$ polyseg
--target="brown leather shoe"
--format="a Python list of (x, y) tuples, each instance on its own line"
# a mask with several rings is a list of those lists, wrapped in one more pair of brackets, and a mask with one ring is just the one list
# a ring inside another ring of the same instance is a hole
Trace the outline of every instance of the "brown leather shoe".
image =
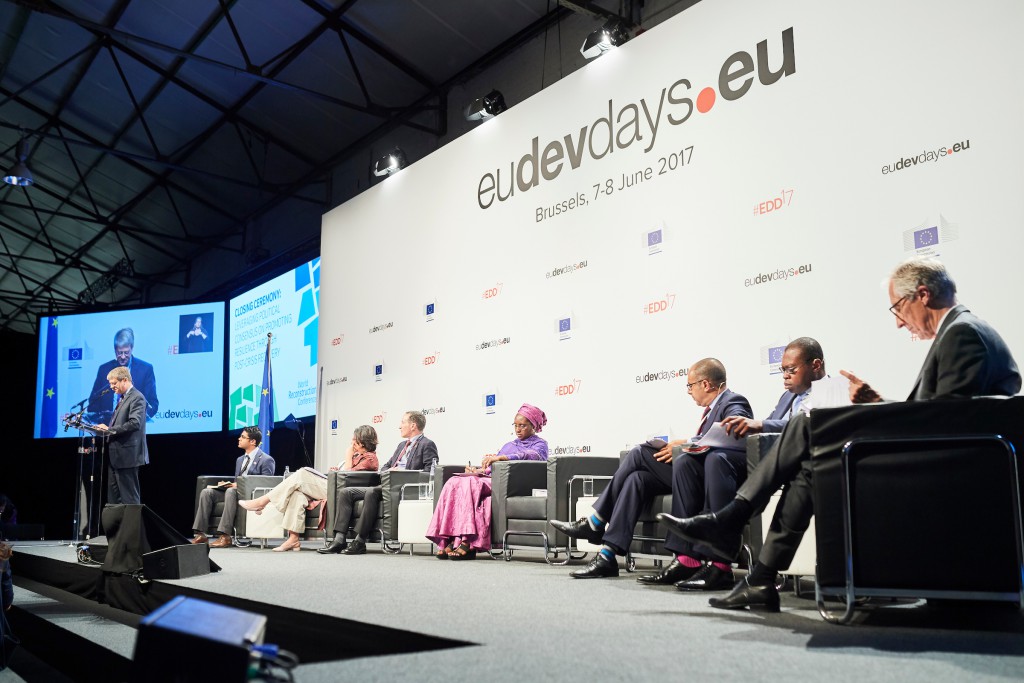
[(219, 535), (214, 541), (210, 542), (210, 548), (225, 548), (232, 547), (233, 543), (231, 537), (227, 535)]
[(209, 543), (209, 539), (206, 535), (202, 533), (198, 533), (190, 542), (193, 544)]

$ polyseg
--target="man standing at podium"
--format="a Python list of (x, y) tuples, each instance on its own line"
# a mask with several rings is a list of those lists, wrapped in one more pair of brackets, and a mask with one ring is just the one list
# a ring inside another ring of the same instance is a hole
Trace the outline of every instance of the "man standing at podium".
[(108, 504), (139, 504), (141, 500), (138, 473), (138, 468), (149, 462), (146, 438), (146, 397), (133, 386), (131, 373), (126, 366), (116, 366), (107, 373), (108, 385), (115, 395), (115, 402), (110, 425), (100, 424), (96, 426), (98, 433), (106, 435), (108, 454)]

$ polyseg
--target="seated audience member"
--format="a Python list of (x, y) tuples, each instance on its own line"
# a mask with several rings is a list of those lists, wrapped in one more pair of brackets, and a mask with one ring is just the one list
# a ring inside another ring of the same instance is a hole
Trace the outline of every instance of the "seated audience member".
[[(310, 467), (303, 467), (292, 474), (267, 494), (252, 500), (240, 500), (239, 504), (243, 509), (260, 512), (270, 503), (284, 514), (283, 526), (289, 533), (288, 540), (273, 550), (279, 552), (301, 549), (301, 535), (305, 529), (305, 513), (309, 506), (326, 500), (327, 494), (326, 475)], [(329, 468), (333, 470), (356, 471), (377, 471), (378, 463), (375, 451), (378, 441), (374, 427), (367, 425), (361, 425), (355, 429), (351, 443), (340, 466)]]
[[(334, 522), (335, 536), (330, 546), (316, 550), (321, 554), (343, 554), (350, 555), (366, 553), (366, 541), (372, 533), (384, 489), (380, 486), (370, 487), (346, 487), (342, 490)], [(436, 444), (422, 433), (426, 423), (426, 416), (420, 411), (409, 411), (404, 414), (399, 426), (400, 433), (404, 440), (399, 444), (390, 460), (384, 465), (383, 470), (400, 469), (430, 471), (439, 458)], [(351, 544), (347, 544), (346, 535), (358, 500), (363, 500), (363, 507), (356, 531), (356, 535)]]
[(17, 524), (17, 510), (12, 501), (4, 494), (0, 494), (0, 524)]
[(524, 403), (515, 416), (513, 425), (516, 439), (502, 446), (497, 454), (483, 457), (480, 467), (467, 466), (466, 471), (450, 478), (441, 491), (438, 502), (425, 536), (438, 546), (437, 558), (456, 560), (474, 559), (478, 550), (486, 551), (490, 549), (491, 529), (491, 463), (499, 461), (548, 460), (548, 443), (536, 434), (548, 422), (545, 414), (540, 408)]
[[(673, 510), (705, 510), (705, 499), (716, 500), (731, 493), (746, 474), (745, 454), (738, 450), (717, 450), (701, 453), (684, 453), (673, 459), (673, 446), (690, 444), (690, 440), (676, 440), (669, 443), (660, 440), (635, 446), (622, 461), (612, 480), (594, 505), (594, 514), (574, 522), (551, 520), (550, 524), (572, 538), (584, 538), (602, 547), (588, 566), (570, 573), (573, 578), (599, 578), (619, 576), (616, 555), (625, 555), (632, 541), (635, 526), (642, 512), (657, 495), (673, 493)], [(715, 358), (705, 358), (694, 363), (687, 371), (687, 391), (697, 405), (705, 409), (695, 434), (702, 437), (715, 423), (732, 416), (753, 417), (750, 405), (744, 397), (728, 389), (725, 366)], [(679, 567), (682, 562), (686, 570), (674, 569), (675, 582), (691, 578), (702, 566), (705, 554), (670, 536), (664, 546), (678, 557), (672, 566)]]
[(12, 546), (6, 543), (0, 543), (0, 605), (3, 611), (9, 610), (13, 602), (13, 585), (9, 560), (13, 552)]
[[(194, 537), (191, 542), (195, 544), (209, 542), (205, 532), (209, 526), (210, 517), (217, 503), (224, 502), (224, 508), (217, 530), (218, 536), (209, 546), (218, 548), (231, 547), (238, 502), (237, 482), (220, 482), (216, 487), (208, 487), (200, 493), (199, 504), (193, 524)], [(275, 462), (273, 458), (258, 447), (263, 438), (258, 426), (250, 426), (243, 429), (238, 439), (238, 446), (245, 452), (236, 459), (234, 474), (236, 478), (247, 474), (258, 475), (273, 475), (275, 471)]]
[[(923, 401), (943, 398), (1018, 394), (1022, 379), (1012, 355), (1000, 335), (987, 323), (956, 302), (956, 285), (942, 264), (934, 259), (913, 258), (899, 265), (889, 278), (890, 312), (895, 316), (897, 328), (904, 328), (921, 340), (933, 340), (908, 400)], [(691, 541), (709, 544), (725, 555), (737, 554), (742, 530), (748, 519), (764, 510), (771, 495), (783, 485), (787, 485), (787, 493), (775, 513), (778, 526), (788, 533), (768, 540), (748, 576), (736, 584), (729, 596), (709, 601), (712, 607), (731, 609), (747, 607), (778, 611), (781, 604), (775, 582), (777, 572), (788, 567), (813, 514), (812, 484), (813, 474), (810, 463), (810, 419), (805, 413), (792, 417), (777, 443), (741, 487), (733, 501), (711, 513), (683, 518), (658, 515), (674, 534)], [(850, 398), (853, 403), (882, 402), (882, 398), (871, 386), (848, 371), (840, 372), (850, 380)]]

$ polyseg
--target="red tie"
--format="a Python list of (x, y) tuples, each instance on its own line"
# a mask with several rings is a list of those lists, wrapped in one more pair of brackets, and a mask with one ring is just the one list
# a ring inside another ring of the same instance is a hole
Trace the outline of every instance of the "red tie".
[(710, 406), (706, 406), (704, 410), (702, 416), (697, 432), (698, 435), (701, 435), (704, 423), (710, 411)]
[(399, 455), (398, 459), (395, 462), (395, 468), (400, 463), (412, 444), (412, 440), (408, 440), (405, 446)]

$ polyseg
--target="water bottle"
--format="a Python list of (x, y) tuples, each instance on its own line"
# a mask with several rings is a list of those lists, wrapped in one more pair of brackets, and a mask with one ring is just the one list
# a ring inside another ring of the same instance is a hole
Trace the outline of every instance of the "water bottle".
[(290, 467), (286, 465), (286, 466), (283, 473), (283, 476), (286, 480), (290, 475)]
[(435, 471), (436, 461), (432, 461), (429, 473), (428, 483), (427, 490), (427, 498), (433, 500), (433, 492)]

